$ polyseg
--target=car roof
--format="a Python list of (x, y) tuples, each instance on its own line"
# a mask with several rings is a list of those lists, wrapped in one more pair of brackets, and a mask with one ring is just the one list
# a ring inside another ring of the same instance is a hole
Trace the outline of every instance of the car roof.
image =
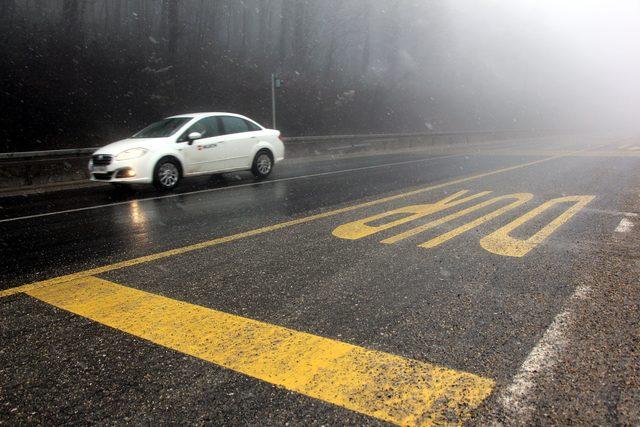
[(245, 118), (247, 117), (237, 114), (233, 113), (221, 112), (201, 112), (199, 113), (192, 113), (176, 115), (168, 117), (169, 118), (197, 118), (209, 116), (220, 115), (226, 115), (240, 117)]

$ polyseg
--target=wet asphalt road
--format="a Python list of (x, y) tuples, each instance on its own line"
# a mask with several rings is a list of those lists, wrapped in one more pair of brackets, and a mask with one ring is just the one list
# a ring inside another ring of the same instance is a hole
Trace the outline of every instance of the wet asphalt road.
[[(179, 301), (231, 315), (238, 323), (250, 319), (337, 342), (375, 351), (371, 363), (382, 353), (474, 375), (491, 383), (477, 402), (469, 396), (482, 387), (471, 384), (459, 394), (445, 394), (443, 398), (456, 407), (445, 410), (434, 404), (437, 421), (520, 424), (610, 423), (640, 423), (638, 241), (640, 202), (640, 153), (633, 140), (587, 137), (565, 137), (464, 146), (443, 146), (417, 152), (297, 160), (283, 163), (269, 180), (258, 183), (243, 174), (188, 181), (176, 194), (158, 195), (148, 190), (120, 194), (104, 187), (0, 199), (0, 291), (120, 262), (117, 266), (83, 275), (171, 299), (161, 304)], [(320, 371), (311, 388), (292, 373), (279, 383), (265, 372), (238, 365), (245, 355), (234, 354), (218, 364), (179, 347), (174, 340), (192, 340), (201, 333), (181, 318), (165, 329), (147, 336), (150, 324), (137, 318), (115, 327), (107, 307), (94, 316), (77, 314), (87, 305), (70, 307), (74, 293), (53, 296), (28, 290), (0, 298), (0, 423), (113, 423), (318, 424), (374, 424), (399, 420), (383, 416), (371, 398), (355, 409), (330, 393), (336, 381)], [(523, 202), (501, 214), (491, 215), (515, 199), (503, 199), (438, 224), (394, 243), (382, 243), (398, 234), (495, 197), (518, 194)], [(490, 191), (458, 206), (385, 229), (384, 225), (448, 197), (466, 197)], [(231, 333), (223, 353), (246, 344), (242, 334)], [(550, 204), (555, 199), (579, 195), (586, 204), (571, 211), (572, 200)], [(477, 219), (487, 219), (447, 240), (441, 238)], [(520, 219), (519, 225), (486, 243), (496, 230)], [(64, 288), (66, 281), (40, 283), (47, 289)], [(284, 356), (293, 360), (301, 355), (285, 347)], [(360, 225), (380, 228), (365, 236)], [(255, 332), (253, 341), (274, 344)], [(151, 260), (138, 258), (173, 250)], [(120, 301), (112, 307), (116, 311), (129, 306)], [(237, 235), (252, 230), (263, 230), (251, 235)], [(523, 364), (534, 370), (523, 375)], [(549, 209), (534, 211), (548, 202)]]

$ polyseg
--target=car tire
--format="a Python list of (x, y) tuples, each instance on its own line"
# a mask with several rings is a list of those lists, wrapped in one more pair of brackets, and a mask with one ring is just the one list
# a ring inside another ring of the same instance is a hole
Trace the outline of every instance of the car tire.
[(269, 176), (273, 169), (274, 162), (272, 153), (267, 150), (260, 150), (255, 156), (253, 161), (251, 170), (254, 176), (258, 179), (263, 179)]
[(174, 189), (178, 184), (181, 178), (182, 172), (180, 164), (177, 160), (171, 157), (166, 157), (159, 160), (154, 169), (153, 182), (154, 186), (159, 190), (164, 191), (168, 191)]

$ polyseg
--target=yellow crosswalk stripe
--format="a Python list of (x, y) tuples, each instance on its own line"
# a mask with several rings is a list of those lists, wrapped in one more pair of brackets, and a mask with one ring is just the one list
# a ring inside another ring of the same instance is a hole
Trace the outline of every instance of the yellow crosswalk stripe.
[(420, 361), (410, 359), (214, 310), (127, 287), (95, 277), (86, 277), (54, 286), (29, 289), (25, 293), (49, 304), (154, 343), (305, 395), (383, 420), (401, 425), (459, 424), (489, 395), (495, 385), (493, 380)]

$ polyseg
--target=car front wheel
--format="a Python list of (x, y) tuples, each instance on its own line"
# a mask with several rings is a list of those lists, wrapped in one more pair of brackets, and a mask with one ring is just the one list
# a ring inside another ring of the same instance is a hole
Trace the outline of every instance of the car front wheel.
[(158, 189), (166, 191), (176, 187), (180, 179), (181, 174), (179, 165), (176, 160), (170, 158), (166, 158), (160, 160), (157, 164), (154, 171), (154, 184)]
[(273, 158), (270, 152), (264, 150), (257, 153), (254, 159), (252, 167), (252, 172), (256, 178), (261, 179), (266, 178), (271, 172), (273, 168)]

